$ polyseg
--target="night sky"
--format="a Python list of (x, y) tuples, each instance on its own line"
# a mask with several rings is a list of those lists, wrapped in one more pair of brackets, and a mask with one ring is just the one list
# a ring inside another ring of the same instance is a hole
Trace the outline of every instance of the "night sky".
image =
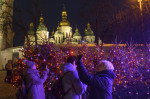
[[(53, 29), (54, 28), (55, 32), (58, 25), (58, 21), (61, 21), (61, 13), (63, 9), (63, 4), (65, 4), (67, 13), (68, 15), (68, 21), (69, 21), (74, 32), (76, 24), (78, 25), (79, 31), (82, 34), (80, 35), (84, 35), (83, 33), (88, 21), (89, 21), (92, 23), (91, 21), (92, 19), (93, 18), (89, 19), (90, 16), (93, 17), (89, 11), (88, 10), (84, 10), (86, 13), (83, 17), (82, 12), (85, 7), (86, 8), (84, 3), (82, 2), (86, 0), (14, 0), (14, 13), (13, 29), (16, 35), (15, 34), (14, 41), (14, 46), (22, 46), (24, 42), (24, 37), (26, 34), (26, 32), (25, 31), (29, 29), (29, 26), (30, 22), (34, 21), (34, 23), (37, 27), (39, 23), (38, 23), (41, 13), (41, 11), (45, 21), (44, 22), (50, 33), (50, 36)], [(128, 3), (132, 3), (130, 2), (125, 2), (129, 0), (120, 0), (122, 1), (114, 0), (101, 0), (102, 2), (100, 3), (106, 3), (107, 5), (107, 1), (111, 1), (111, 2), (113, 6), (113, 10), (112, 8), (108, 9), (109, 11), (110, 9), (110, 13), (106, 14), (109, 16), (108, 19), (109, 17), (108, 21), (113, 16), (112, 13), (116, 12), (120, 9), (128, 9)], [(104, 19), (100, 17), (100, 21), (103, 22), (100, 27), (99, 30), (100, 30), (98, 34), (101, 37), (104, 28), (103, 23), (107, 23), (103, 20)], [(113, 33), (106, 36), (109, 37), (105, 40), (108, 41), (111, 43), (111, 41), (114, 41), (114, 36), (112, 39), (111, 37), (114, 32), (110, 31), (109, 32), (109, 33)], [(146, 27), (150, 26), (149, 23), (146, 23)], [(134, 30), (131, 32), (135, 31), (136, 32), (139, 30)], [(135, 2), (137, 0), (130, 0)], [(107, 13), (107, 9), (105, 10), (103, 10)], [(140, 39), (138, 35), (136, 38)], [(94, 26), (92, 26), (92, 29), (94, 29)], [(25, 26), (26, 28), (26, 29), (24, 28)]]

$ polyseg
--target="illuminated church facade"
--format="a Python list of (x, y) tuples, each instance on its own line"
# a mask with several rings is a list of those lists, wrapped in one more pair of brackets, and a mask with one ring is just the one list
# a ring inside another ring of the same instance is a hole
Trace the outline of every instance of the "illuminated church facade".
[[(36, 35), (37, 39), (37, 43), (39, 44), (43, 44), (42, 43), (47, 41), (55, 44), (67, 44), (68, 42), (72, 44), (81, 44), (83, 42), (89, 44), (94, 44), (95, 42), (95, 37), (90, 25), (90, 23), (87, 24), (87, 27), (84, 32), (84, 37), (82, 37), (77, 27), (77, 25), (74, 33), (73, 33), (71, 25), (70, 27), (70, 23), (67, 19), (67, 13), (64, 7), (64, 10), (62, 12), (62, 22), (61, 20), (58, 24), (57, 30), (55, 31), (53, 30), (50, 37), (49, 34), (47, 27), (45, 27), (44, 23), (44, 19), (41, 15), (39, 22), (40, 20), (40, 23), (38, 27), (37, 28)], [(28, 34), (29, 42), (34, 45), (35, 45), (34, 27), (33, 23), (30, 23), (30, 28), (28, 32)], [(27, 42), (27, 36), (25, 39), (25, 45)]]

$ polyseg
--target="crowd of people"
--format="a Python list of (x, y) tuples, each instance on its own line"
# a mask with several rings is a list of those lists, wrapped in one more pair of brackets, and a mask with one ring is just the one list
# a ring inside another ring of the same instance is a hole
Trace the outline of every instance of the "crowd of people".
[[(63, 76), (62, 80), (63, 92), (66, 94), (63, 94), (62, 99), (112, 99), (112, 93), (113, 79), (115, 79), (115, 73), (113, 72), (114, 68), (113, 64), (109, 61), (105, 60), (98, 61), (96, 64), (98, 65), (96, 66), (95, 67), (95, 72), (97, 72), (93, 75), (89, 74), (83, 64), (82, 59), (82, 55), (78, 55), (80, 56), (69, 56), (67, 59), (67, 63), (66, 63), (60, 67), (60, 68), (62, 72), (62, 76)], [(24, 73), (23, 72), (25, 82), (26, 90), (26, 92), (25, 99), (46, 99), (44, 88), (44, 85), (43, 85), (47, 78), (47, 74), (49, 73), (49, 69), (46, 67), (45, 71), (44, 69), (41, 76), (36, 68), (36, 63), (32, 61), (26, 60), (22, 61), (26, 64), (26, 67)], [(6, 65), (7, 71), (7, 75), (11, 75), (11, 68), (13, 66), (10, 66), (11, 62), (8, 62), (7, 67)], [(86, 93), (87, 91), (88, 89), (88, 94)], [(9, 66), (9, 70), (8, 68)]]

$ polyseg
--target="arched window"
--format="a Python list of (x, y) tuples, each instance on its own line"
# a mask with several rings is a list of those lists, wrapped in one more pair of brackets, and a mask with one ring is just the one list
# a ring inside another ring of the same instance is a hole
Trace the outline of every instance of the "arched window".
[(57, 36), (56, 38), (56, 44), (57, 42)]

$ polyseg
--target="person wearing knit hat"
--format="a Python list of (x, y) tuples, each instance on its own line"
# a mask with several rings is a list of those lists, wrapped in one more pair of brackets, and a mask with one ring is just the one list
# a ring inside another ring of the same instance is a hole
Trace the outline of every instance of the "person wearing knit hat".
[(36, 63), (32, 61), (26, 60), (22, 61), (26, 64), (26, 68), (24, 74), (25, 82), (27, 83), (25, 83), (27, 90), (25, 97), (25, 99), (45, 99), (45, 95), (43, 83), (45, 82), (47, 78), (47, 73), (49, 72), (48, 68), (46, 71), (43, 71), (42, 76), (40, 75), (38, 70), (36, 68)]
[(82, 55), (79, 55), (78, 57), (77, 64), (77, 68), (80, 80), (91, 88), (89, 90), (89, 95), (86, 97), (89, 99), (112, 99), (112, 94), (113, 78), (114, 80), (116, 76), (113, 70), (114, 70), (114, 68), (113, 64), (109, 61), (108, 60), (94, 61), (96, 65), (95, 64), (95, 69), (96, 73), (93, 75), (89, 74), (84, 66), (82, 61), (81, 58), (82, 60)]
[(26, 64), (26, 68), (31, 68), (36, 67), (36, 66), (35, 62), (27, 60), (22, 61)]

